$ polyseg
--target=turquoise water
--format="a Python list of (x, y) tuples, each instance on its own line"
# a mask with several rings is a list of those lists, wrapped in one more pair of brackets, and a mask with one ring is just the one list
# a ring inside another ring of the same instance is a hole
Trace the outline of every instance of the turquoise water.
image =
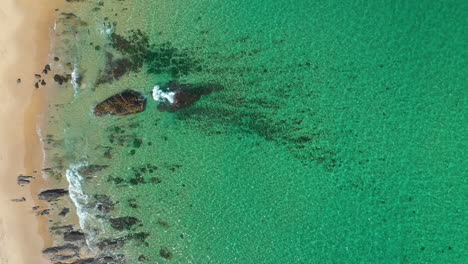
[[(64, 57), (60, 62), (66, 73), (76, 64), (84, 78), (79, 89), (67, 84), (58, 88), (50, 111), (53, 121), (48, 129), (59, 139), (57, 145), (49, 150), (51, 159), (67, 168), (70, 177), (78, 177), (88, 198), (78, 204), (89, 216), (82, 226), (96, 251), (126, 255), (127, 263), (457, 263), (467, 263), (466, 174), (466, 49), (467, 3), (463, 1), (271, 1), (181, 1), (146, 0), (136, 3), (130, 1), (75, 3), (68, 8), (78, 17), (61, 20), (56, 52)], [(173, 113), (159, 111), (150, 94), (153, 87), (171, 80), (197, 85), (215, 84), (223, 89), (204, 96), (193, 105)], [(91, 110), (100, 101), (126, 89), (134, 89), (148, 96), (147, 111), (136, 115), (123, 117), (95, 117)], [(131, 58), (134, 68), (111, 82), (97, 83), (106, 70), (107, 51), (115, 58)], [(133, 36), (130, 30), (140, 30), (152, 46), (141, 49), (142, 38), (134, 38), (130, 49), (118, 48), (110, 32), (126, 38)], [(108, 165), (86, 177), (79, 176), (73, 168), (81, 164)], [(135, 217), (137, 221), (122, 230), (115, 230), (110, 224), (116, 217)], [(102, 240), (121, 237), (136, 233), (121, 246), (103, 247)], [(97, 195), (106, 195), (104, 200), (113, 202), (111, 211), (96, 210)]]

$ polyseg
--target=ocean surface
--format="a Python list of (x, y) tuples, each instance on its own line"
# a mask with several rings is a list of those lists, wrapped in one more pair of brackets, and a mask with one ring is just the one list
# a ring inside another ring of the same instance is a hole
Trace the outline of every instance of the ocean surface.
[[(467, 132), (467, 43), (468, 2), (460, 0), (405, 1), (215, 0), (171, 0), (107, 1), (72, 1), (64, 10), (60, 10), (55, 32), (54, 67), (66, 79), (62, 85), (56, 84), (49, 100), (48, 125), (44, 132), (48, 165), (58, 170), (57, 180), (67, 183), (90, 249), (97, 254), (118, 255), (128, 263), (256, 264), (261, 263), (467, 263)], [(192, 105), (175, 111), (164, 111), (151, 96), (152, 88), (172, 81), (212, 90)], [(93, 114), (94, 106), (109, 97), (128, 89), (143, 93), (147, 98), (146, 111), (135, 115), (98, 117)]]

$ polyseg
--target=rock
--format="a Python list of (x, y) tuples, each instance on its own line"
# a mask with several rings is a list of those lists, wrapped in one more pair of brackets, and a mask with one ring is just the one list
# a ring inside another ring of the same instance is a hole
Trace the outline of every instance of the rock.
[(21, 84), (21, 79), (19, 77), (16, 82), (19, 84), (20, 82)]
[(17, 184), (20, 185), (25, 185), (30, 183), (30, 179), (34, 179), (36, 177), (30, 176), (19, 175), (17, 178)]
[(53, 189), (45, 191), (44, 191), (39, 194), (38, 196), (40, 200), (51, 201), (57, 200), (59, 198), (63, 196), (68, 194), (68, 190), (60, 189)]
[(85, 259), (80, 259), (73, 262), (70, 264), (93, 264), (95, 263), (95, 259), (93, 258), (89, 258)]
[[(203, 95), (207, 95), (215, 91), (220, 91), (223, 87), (217, 84), (195, 85), (195, 86), (188, 84), (180, 84), (175, 81), (171, 81), (159, 90), (167, 90), (163, 92), (158, 90), (159, 88), (157, 85), (153, 90), (153, 98), (161, 103), (158, 106), (158, 110), (162, 111), (173, 112), (178, 110), (192, 105), (199, 100), (200, 100)], [(169, 101), (168, 97), (172, 97)]]
[(76, 246), (72, 244), (67, 244), (62, 246), (52, 247), (48, 248), (42, 251), (43, 254), (51, 255), (54, 254), (68, 254), (66, 255), (77, 254), (79, 251), (79, 247)]
[(53, 261), (66, 261), (76, 257), (76, 255), (54, 255), (50, 257), (50, 260)]
[(40, 84), (43, 86), (47, 85), (46, 84), (45, 80), (42, 80)]
[(85, 234), (77, 231), (72, 231), (70, 232), (64, 233), (64, 241), (69, 242), (85, 241)]
[(37, 81), (34, 85), (34, 86), (37, 90), (39, 87), (39, 83)]
[(127, 90), (123, 92), (110, 97), (97, 105), (94, 109), (94, 114), (97, 116), (110, 115), (114, 115), (121, 116), (139, 113), (145, 110), (146, 102), (146, 98), (140, 93), (136, 91), (131, 90)]
[(36, 177), (32, 176), (20, 175), (16, 178), (19, 180), (33, 179)]
[(59, 57), (54, 57), (54, 61), (59, 61), (60, 60)]
[(40, 79), (41, 77), (41, 75), (40, 74), (36, 74), (34, 75), (36, 79)]
[(67, 75), (63, 76), (58, 74), (55, 74), (53, 78), (55, 82), (59, 83), (61, 85), (64, 83), (69, 81), (71, 77), (71, 75)]
[(59, 217), (60, 216), (64, 217), (65, 216), (69, 213), (70, 209), (68, 208), (63, 208), (61, 212), (59, 213)]
[(33, 209), (31, 210), (35, 210), (34, 211), (40, 208), (40, 206), (35, 206), (31, 208)]
[(25, 197), (22, 197), (18, 199), (13, 199), (10, 201), (15, 202), (22, 202), (26, 201)]
[(49, 215), (50, 213), (50, 209), (46, 209), (41, 211), (40, 211), (35, 214), (38, 216)]
[(140, 222), (140, 220), (134, 217), (120, 217), (118, 218), (113, 218), (109, 219), (110, 222), (112, 227), (120, 231), (126, 230), (130, 230), (132, 227), (134, 225)]
[(73, 231), (73, 225), (64, 225), (62, 226), (56, 226), (50, 227), (50, 230), (56, 231), (57, 230), (65, 230), (65, 232), (69, 232)]
[(17, 184), (22, 186), (30, 183), (30, 181), (29, 180), (25, 180), (19, 179), (18, 181), (17, 179)]
[(47, 74), (51, 69), (49, 64), (45, 65), (44, 69), (43, 69), (42, 73)]

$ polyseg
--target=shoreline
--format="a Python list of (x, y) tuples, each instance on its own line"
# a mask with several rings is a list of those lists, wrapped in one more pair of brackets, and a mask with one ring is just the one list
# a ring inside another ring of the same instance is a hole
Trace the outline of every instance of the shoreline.
[[(49, 60), (51, 30), (56, 16), (54, 9), (60, 5), (58, 0), (45, 3), (38, 2), (6, 0), (0, 8), (0, 23), (4, 33), (0, 38), (0, 88), (2, 92), (0, 111), (0, 120), (7, 124), (0, 134), (0, 263), (28, 264), (33, 263), (50, 263), (42, 254), (42, 250), (53, 242), (48, 230), (48, 221), (47, 216), (37, 216), (32, 207), (39, 206), (38, 211), (47, 208), (47, 204), (37, 199), (37, 194), (48, 186), (46, 179), (42, 177), (43, 155), (42, 147), (37, 130), (42, 122), (38, 116), (45, 112), (47, 104), (45, 86), (36, 89), (34, 85), (37, 81), (33, 74), (40, 73)], [(19, 174), (34, 176), (30, 184), (22, 187), (17, 184), (17, 178)], [(27, 200), (13, 203), (12, 199), (22, 200), (22, 196)], [(50, 83), (50, 76), (46, 76), (45, 82)]]

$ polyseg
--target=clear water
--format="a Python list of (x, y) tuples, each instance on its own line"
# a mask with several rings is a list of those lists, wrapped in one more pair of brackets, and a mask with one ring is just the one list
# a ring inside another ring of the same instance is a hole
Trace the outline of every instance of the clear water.
[[(144, 0), (138, 1), (73, 2), (68, 8), (78, 17), (59, 21), (57, 51), (64, 58), (56, 65), (71, 73), (67, 62), (78, 65), (83, 78), (81, 87), (74, 89), (71, 84), (57, 87), (51, 102), (49, 132), (58, 140), (48, 149), (50, 162), (69, 168), (83, 163), (110, 166), (81, 180), (84, 193), (90, 198), (81, 205), (90, 216), (84, 227), (96, 249), (100, 241), (136, 233), (145, 234), (143, 239), (131, 239), (114, 251), (124, 253), (129, 263), (467, 263), (466, 172), (466, 151), (467, 1), (302, 1), (244, 0), (226, 1)], [(118, 58), (126, 56), (111, 46), (110, 32), (129, 37), (129, 30), (140, 29), (157, 51), (169, 46), (176, 48), (168, 67), (163, 67), (160, 62), (144, 61), (142, 67), (112, 82), (95, 85), (106, 66), (106, 51)], [(198, 84), (212, 83), (223, 86), (222, 90), (202, 97), (195, 105), (173, 113), (160, 112), (151, 97), (152, 86), (176, 79), (181, 83)], [(137, 115), (122, 117), (94, 117), (92, 107), (106, 98), (126, 89), (134, 89), (148, 96), (147, 110)], [(117, 231), (110, 226), (108, 218), (134, 216), (140, 221), (128, 230)], [(94, 208), (94, 195), (105, 195), (116, 204), (108, 215), (100, 215)]]

